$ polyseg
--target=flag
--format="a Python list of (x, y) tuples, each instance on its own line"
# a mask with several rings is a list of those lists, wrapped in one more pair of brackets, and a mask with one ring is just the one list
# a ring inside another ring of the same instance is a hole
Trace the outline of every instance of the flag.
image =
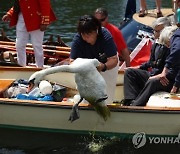
[[(140, 65), (145, 62), (149, 60), (151, 52), (152, 42), (149, 38), (143, 38), (141, 41), (131, 53), (130, 56), (130, 66), (136, 66)], [(123, 69), (127, 66), (126, 65), (124, 61), (122, 65), (121, 65), (119, 70), (125, 70)]]

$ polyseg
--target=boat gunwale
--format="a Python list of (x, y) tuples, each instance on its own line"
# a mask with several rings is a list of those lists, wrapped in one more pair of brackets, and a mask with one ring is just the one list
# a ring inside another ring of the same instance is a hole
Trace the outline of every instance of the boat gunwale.
[[(39, 68), (31, 66), (24, 67), (18, 66), (20, 67), (16, 66), (0, 66), (0, 71), (4, 71), (2, 70), (9, 71), (17, 71), (15, 70), (20, 71), (39, 71), (43, 69), (41, 68)], [(123, 70), (120, 70), (119, 69), (118, 74), (122, 74), (123, 76), (124, 72)], [(46, 69), (45, 67), (44, 69)]]
[(15, 70), (20, 71), (40, 71), (41, 69), (42, 68), (32, 67), (34, 66), (30, 67), (32, 66), (25, 67), (22, 67), (18, 66), (20, 67), (16, 66), (12, 66), (14, 67), (8, 66), (0, 66), (0, 71), (4, 70), (7, 71), (17, 71)]
[[(114, 104), (108, 104), (108, 106), (111, 112), (129, 112), (146, 113), (159, 113), (166, 114), (164, 113), (175, 114), (180, 114), (180, 108), (176, 107), (158, 107), (140, 106), (123, 106), (120, 104), (112, 103)], [(25, 100), (19, 100), (4, 98), (0, 98), (0, 106), (1, 104), (6, 105), (12, 105), (29, 106), (39, 107), (52, 108), (57, 108), (68, 109), (72, 109), (73, 102), (61, 102), (43, 101)], [(82, 110), (94, 110), (92, 106), (88, 104), (82, 103), (80, 104), (79, 105), (79, 109)]]

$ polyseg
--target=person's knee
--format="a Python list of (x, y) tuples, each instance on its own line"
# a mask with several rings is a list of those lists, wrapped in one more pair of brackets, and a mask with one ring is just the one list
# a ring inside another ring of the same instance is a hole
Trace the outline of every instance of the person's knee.
[(129, 75), (130, 74), (131, 75), (134, 71), (134, 69), (132, 68), (128, 68), (127, 70), (126, 68), (125, 75)]
[(160, 83), (159, 79), (149, 79), (146, 83), (146, 85), (156, 86), (157, 85)]

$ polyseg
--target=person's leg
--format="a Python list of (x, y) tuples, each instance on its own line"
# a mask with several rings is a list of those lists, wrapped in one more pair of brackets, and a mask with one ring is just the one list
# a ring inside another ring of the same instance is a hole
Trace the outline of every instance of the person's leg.
[(147, 9), (146, 0), (140, 0), (140, 8), (139, 17), (144, 17), (146, 14)]
[(163, 15), (161, 11), (161, 0), (156, 0), (156, 4), (157, 14), (157, 18), (164, 16)]
[(39, 30), (35, 30), (35, 31), (30, 32), (31, 39), (34, 51), (36, 64), (37, 67), (43, 67), (44, 63), (44, 59), (43, 48), (42, 46), (43, 42), (44, 32)]
[(16, 27), (16, 42), (17, 58), (18, 64), (22, 66), (26, 66), (26, 46), (28, 42), (29, 38), (29, 33), (27, 31), (24, 21), (22, 14), (20, 14), (18, 20)]
[(168, 86), (164, 86), (161, 84), (159, 79), (150, 79), (152, 80), (148, 80), (144, 87), (139, 94), (137, 98), (133, 101), (131, 105), (136, 106), (145, 106), (149, 99), (151, 95), (158, 91), (165, 91), (170, 92), (171, 89), (173, 85), (173, 82), (170, 82)]
[(147, 71), (139, 69), (132, 69), (130, 68), (126, 70), (124, 76), (124, 99), (127, 100), (132, 100), (136, 99), (136, 98), (139, 94), (143, 88), (149, 77), (149, 75)]

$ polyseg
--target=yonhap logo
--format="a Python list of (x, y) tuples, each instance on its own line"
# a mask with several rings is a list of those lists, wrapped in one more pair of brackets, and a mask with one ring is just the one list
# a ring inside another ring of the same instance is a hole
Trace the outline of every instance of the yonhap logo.
[(137, 133), (133, 136), (132, 141), (135, 148), (137, 149), (145, 145), (146, 141), (146, 136), (144, 132), (139, 132), (141, 133)]
[(136, 149), (140, 148), (146, 144), (146, 142), (150, 143), (151, 144), (180, 144), (180, 132), (177, 137), (165, 136), (166, 137), (160, 136), (156, 136), (146, 137), (146, 134), (143, 132), (139, 132), (141, 133), (137, 133), (133, 136), (132, 140), (133, 144)]

